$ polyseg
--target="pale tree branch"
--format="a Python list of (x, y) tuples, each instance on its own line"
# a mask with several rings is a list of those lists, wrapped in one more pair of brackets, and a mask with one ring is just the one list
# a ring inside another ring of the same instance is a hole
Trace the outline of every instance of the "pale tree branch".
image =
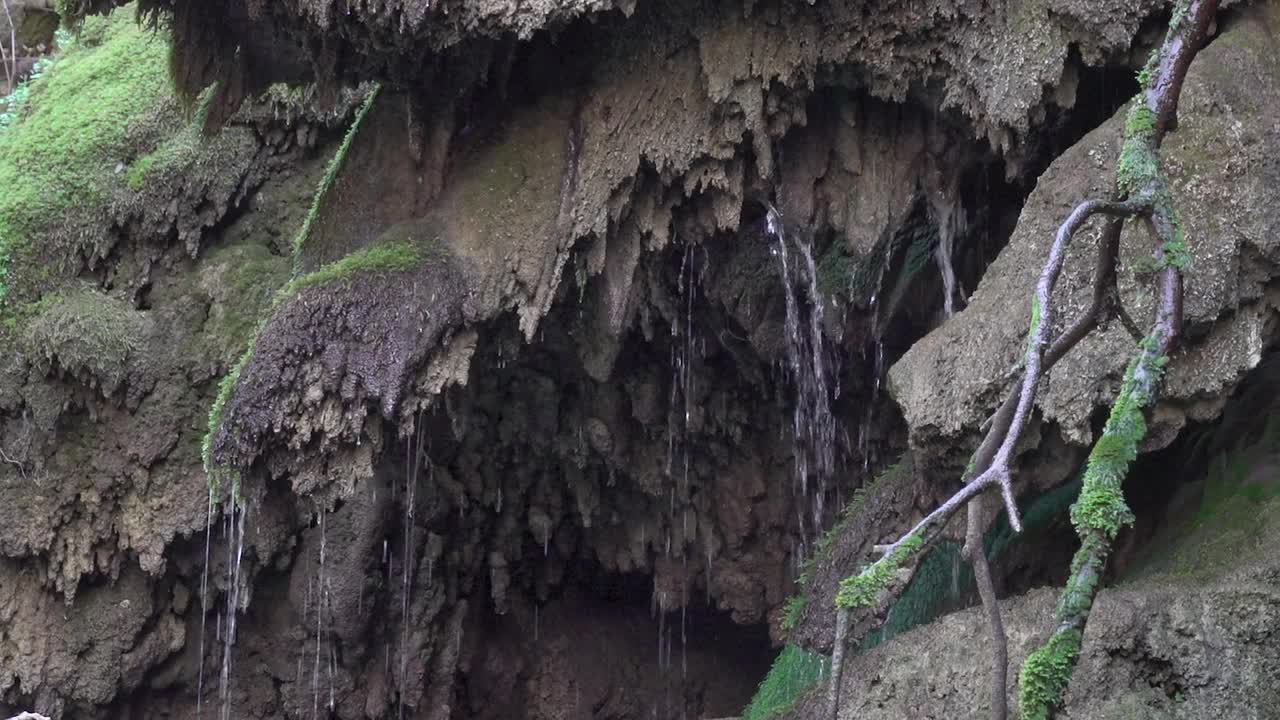
[[(1023, 380), (992, 417), (983, 440), (964, 475), (964, 486), (895, 542), (877, 547), (883, 557), (847, 583), (880, 578), (884, 581), (863, 597), (864, 603), (856, 608), (838, 605), (829, 697), (829, 715), (834, 718), (838, 710), (840, 676), (843, 669), (843, 646), (859, 640), (873, 628), (909, 582), (916, 565), (935, 543), (956, 512), (990, 488), (998, 486), (1013, 529), (1021, 532), (1021, 523), (1011, 488), (1011, 458), (1029, 418), (1039, 379), (1097, 324), (1108, 290), (1103, 284), (1114, 280), (1114, 269), (1096, 275), (1092, 302), (1084, 315), (1051, 344), (1048, 339), (1053, 317), (1052, 293), (1061, 272), (1070, 242), (1092, 216), (1101, 215), (1114, 218), (1105, 226), (1099, 249), (1099, 265), (1115, 257), (1114, 241), (1119, 237), (1120, 220), (1142, 211), (1141, 203), (1092, 201), (1079, 204), (1055, 234), (1055, 240), (1037, 284), (1032, 326), (1023, 362)], [(1002, 627), (996, 645), (1004, 640)]]
[(10, 10), (10, 0), (0, 0), (10, 31), (10, 40), (8, 57), (5, 55), (3, 45), (0, 43), (0, 64), (3, 64), (8, 88), (12, 90), (17, 82), (17, 27)]
[[(1141, 342), (1086, 466), (1081, 496), (1072, 509), (1072, 520), (1082, 543), (1072, 562), (1070, 577), (1055, 609), (1055, 627), (1043, 645), (1027, 657), (1019, 679), (1019, 708), (1023, 718), (1051, 718), (1060, 705), (1073, 673), (1083, 639), (1083, 632), (1102, 581), (1113, 542), (1119, 530), (1134, 521), (1123, 495), (1123, 483), (1146, 432), (1145, 413), (1158, 398), (1168, 357), (1181, 331), (1183, 316), (1183, 271), (1188, 261), (1187, 248), (1158, 151), (1167, 132), (1176, 126), (1176, 112), (1186, 71), (1206, 39), (1220, 0), (1193, 0), (1176, 4), (1166, 39), (1145, 71), (1143, 93), (1130, 113), (1122, 162), (1117, 164), (1117, 194), (1145, 200), (1151, 209), (1142, 217), (1153, 240), (1152, 256), (1158, 267), (1155, 316), (1149, 334)], [(1131, 167), (1122, 166), (1127, 154)]]
[[(1113, 457), (1099, 459), (1113, 465), (1095, 469), (1092, 455), (1081, 500), (1073, 509), (1073, 520), (1081, 532), (1082, 546), (1073, 565), (1073, 576), (1058, 608), (1058, 626), (1043, 651), (1060, 654), (1066, 648), (1066, 672), (1058, 655), (1039, 666), (1060, 669), (1049, 685), (1029, 692), (1020, 687), (1020, 706), (1025, 696), (1035, 696), (1042, 707), (1021, 707), (1023, 717), (1047, 717), (1058, 702), (1073, 667), (1081, 633), (1093, 602), (1114, 534), (1131, 517), (1119, 486), (1141, 438), (1143, 409), (1154, 403), (1168, 354), (1180, 331), (1182, 319), (1182, 270), (1186, 261), (1185, 244), (1157, 152), (1165, 133), (1175, 125), (1178, 97), (1188, 66), (1204, 40), (1218, 7), (1218, 0), (1193, 0), (1176, 8), (1168, 35), (1145, 73), (1144, 91), (1135, 107), (1147, 110), (1147, 118), (1133, 112), (1126, 126), (1126, 152), (1151, 160), (1125, 167), (1124, 152), (1117, 166), (1117, 200), (1091, 200), (1078, 205), (1060, 227), (1036, 286), (1020, 391), (1009, 396), (990, 421), (985, 437), (965, 474), (965, 486), (896, 542), (878, 548), (884, 555), (859, 575), (843, 581), (837, 599), (836, 650), (833, 656), (829, 702), (830, 717), (837, 716), (844, 646), (869, 632), (909, 582), (914, 570), (961, 504), (970, 504), (966, 546), (991, 623), (997, 658), (993, 666), (993, 712), (998, 720), (1003, 719), (1007, 664), (998, 660), (1007, 645), (980, 539), (982, 512), (981, 493), (998, 485), (1012, 528), (1022, 530), (1012, 492), (1010, 463), (1034, 406), (1037, 385), (1047, 370), (1097, 325), (1106, 306), (1126, 320), (1114, 289), (1119, 235), (1125, 218), (1142, 216), (1156, 242), (1158, 308), (1151, 332), (1141, 343), (1102, 438), (1125, 443), (1126, 454), (1117, 468)], [(1110, 216), (1101, 235), (1091, 308), (1052, 344), (1046, 342), (1053, 319), (1052, 295), (1071, 238), (1094, 215)], [(1034, 669), (1023, 669), (1021, 684), (1045, 684)]]

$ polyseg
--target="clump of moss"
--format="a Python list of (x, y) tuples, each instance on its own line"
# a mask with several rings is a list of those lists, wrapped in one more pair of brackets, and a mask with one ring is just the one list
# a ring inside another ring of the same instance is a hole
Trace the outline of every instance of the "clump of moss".
[(744, 711), (742, 720), (769, 720), (789, 710), (802, 693), (814, 686), (828, 674), (830, 662), (824, 657), (789, 644), (781, 650), (769, 672), (759, 686), (750, 704)]
[(796, 627), (801, 615), (808, 604), (808, 597), (802, 594), (798, 594), (791, 597), (784, 606), (781, 624), (782, 629), (789, 632)]
[[(295, 278), (277, 292), (273, 303), (278, 305), (305, 289), (350, 278), (359, 273), (374, 272), (408, 272), (418, 267), (424, 259), (424, 252), (419, 244), (407, 241), (398, 241), (362, 249), (351, 254), (314, 272)], [(251, 360), (262, 325), (258, 323), (250, 335), (248, 346), (232, 369), (220, 382), (217, 395), (209, 411), (207, 429), (202, 444), (202, 456), (206, 473), (213, 488), (217, 490), (225, 479), (231, 478), (234, 491), (238, 492), (239, 474), (235, 469), (222, 467), (215, 462), (212, 453), (213, 441), (221, 425), (226, 407), (234, 393), (242, 372)], [(248, 323), (247, 315), (236, 322)]]
[(855, 490), (850, 500), (846, 505), (838, 521), (820, 537), (815, 544), (814, 551), (801, 566), (797, 581), (801, 587), (807, 586), (813, 569), (829, 552), (831, 547), (845, 531), (861, 510), (869, 496), (885, 485), (893, 483), (904, 472), (910, 472), (910, 459), (905, 455), (903, 459), (887, 468), (868, 484)]
[(278, 293), (277, 302), (281, 302), (308, 288), (350, 278), (356, 274), (372, 272), (408, 272), (418, 268), (425, 259), (423, 249), (416, 243), (404, 241), (387, 243), (365, 248), (352, 253), (311, 273), (294, 278)]
[(1149, 186), (1159, 178), (1159, 162), (1155, 147), (1155, 115), (1139, 98), (1132, 102), (1125, 124), (1125, 139), (1116, 165), (1117, 185), (1123, 193), (1135, 193)]
[(288, 259), (273, 255), (265, 245), (250, 243), (220, 248), (208, 257), (207, 263), (221, 266), (222, 297), (213, 306), (205, 325), (205, 335), (212, 351), (220, 357), (230, 358), (247, 346), (255, 335), (265, 312), (270, 309), (277, 292), (289, 280), (290, 266)]
[(877, 561), (865, 569), (859, 574), (842, 580), (836, 598), (837, 608), (848, 609), (871, 608), (878, 602), (881, 593), (896, 579), (898, 572), (923, 546), (923, 538), (917, 534), (913, 534), (901, 542), (893, 552)]
[(23, 314), (28, 317), (21, 331), (22, 348), (31, 356), (56, 363), (69, 372), (86, 374), (109, 394), (124, 380), (129, 357), (140, 348), (144, 331), (144, 317), (126, 302), (86, 287), (62, 293), (51, 294), (24, 308)]
[(1070, 679), (1080, 648), (1082, 636), (1078, 630), (1069, 630), (1054, 635), (1046, 645), (1033, 652), (1025, 661), (1019, 679), (1019, 710), (1022, 720), (1049, 720), (1053, 711), (1060, 703)]
[(201, 444), (201, 456), (208, 481), (216, 496), (224, 479), (232, 479), (233, 488), (238, 489), (239, 473), (234, 469), (220, 466), (214, 461), (212, 447), (214, 439), (221, 426), (225, 410), (234, 392), (243, 371), (252, 358), (256, 343), (251, 342), (227, 375), (220, 381), (217, 394), (208, 414), (207, 429)]
[(973, 581), (971, 567), (960, 559), (960, 544), (943, 540), (936, 544), (921, 560), (909, 584), (894, 603), (891, 611), (883, 624), (871, 631), (864, 637), (860, 646), (862, 651), (867, 651), (911, 629), (935, 620), (945, 612), (949, 604), (958, 603), (962, 591), (968, 590)]
[[(1121, 528), (1133, 521), (1133, 516), (1124, 498), (1122, 486), (1130, 465), (1138, 456), (1138, 445), (1146, 435), (1147, 427), (1143, 410), (1149, 399), (1137, 386), (1133, 375), (1146, 355), (1144, 351), (1130, 364), (1101, 436), (1095, 444), (1088, 458), (1080, 496), (1071, 509), (1072, 522), (1082, 536), (1089, 530), (1097, 530), (1113, 540)], [(1145, 372), (1160, 373), (1159, 367), (1146, 367)]]

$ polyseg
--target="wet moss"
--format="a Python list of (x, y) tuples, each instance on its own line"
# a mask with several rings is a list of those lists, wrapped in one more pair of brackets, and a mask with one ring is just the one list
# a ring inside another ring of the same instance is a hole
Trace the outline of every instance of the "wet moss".
[(782, 618), (781, 622), (781, 626), (784, 631), (791, 631), (796, 627), (801, 616), (808, 604), (808, 597), (802, 594), (798, 594), (790, 598), (784, 606)]
[(308, 288), (349, 279), (359, 274), (378, 272), (409, 272), (419, 267), (428, 258), (424, 248), (414, 242), (398, 241), (365, 248), (350, 254), (311, 273), (294, 278), (277, 294), (277, 304)]
[(1033, 652), (1024, 662), (1019, 679), (1018, 706), (1021, 720), (1048, 720), (1059, 704), (1069, 682), (1080, 648), (1082, 636), (1078, 630), (1068, 630), (1054, 635), (1046, 645)]
[(287, 258), (273, 255), (266, 246), (254, 243), (237, 245), (221, 248), (209, 256), (207, 263), (223, 265), (222, 280), (225, 285), (218, 300), (211, 309), (204, 331), (211, 350), (223, 357), (232, 357), (248, 345), (255, 335), (264, 315), (271, 307), (276, 293), (289, 280), (290, 266)]
[(252, 359), (255, 343), (251, 342), (227, 375), (219, 382), (218, 391), (207, 418), (207, 429), (201, 443), (201, 456), (208, 483), (215, 496), (219, 496), (223, 483), (227, 480), (231, 480), (233, 488), (238, 489), (239, 475), (237, 469), (221, 466), (214, 461), (212, 450), (214, 439), (221, 426), (225, 409), (233, 394), (243, 370)]
[(140, 349), (144, 332), (144, 316), (127, 303), (86, 286), (81, 288), (49, 295), (25, 307), (17, 317), (27, 316), (20, 330), (21, 344), (28, 355), (49, 362), (55, 362), (64, 369), (75, 374), (85, 374), (99, 383), (109, 392), (124, 380), (130, 357)]
[(879, 600), (881, 594), (897, 577), (898, 572), (923, 546), (923, 538), (916, 533), (907, 538), (890, 554), (875, 562), (857, 575), (842, 580), (836, 598), (836, 607), (844, 609), (872, 608)]
[(797, 582), (802, 588), (807, 586), (814, 568), (830, 551), (839, 538), (848, 528), (850, 523), (856, 520), (868, 498), (880, 488), (897, 481), (904, 472), (910, 473), (910, 459), (904, 456), (901, 460), (882, 471), (873, 481), (862, 487), (856, 489), (842, 512), (839, 520), (819, 538), (815, 544), (814, 551), (801, 567)]
[(837, 238), (826, 252), (819, 260), (817, 267), (817, 285), (820, 293), (827, 297), (842, 295), (846, 296), (850, 295), (856, 272), (857, 261), (849, 252), (843, 238)]

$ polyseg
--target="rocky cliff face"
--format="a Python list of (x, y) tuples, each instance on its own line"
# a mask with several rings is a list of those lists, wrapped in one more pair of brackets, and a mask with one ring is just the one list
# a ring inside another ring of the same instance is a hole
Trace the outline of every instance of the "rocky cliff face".
[[(783, 607), (803, 570), (808, 605), (789, 616), (793, 642), (826, 651), (832, 588), (868, 550), (943, 497), (1010, 367), (1050, 224), (1085, 192), (1099, 190), (1119, 136), (1114, 119), (1165, 7), (1155, 2), (702, 4), (402, 2), (367, 4), (142, 2), (161, 33), (138, 31), (126, 9), (83, 23), (0, 140), (0, 179), (16, 189), (0, 202), (0, 341), (8, 349), (0, 378), (0, 711), (31, 709), (60, 717), (621, 718), (737, 715), (785, 637)], [(1235, 9), (1195, 70), (1170, 154), (1193, 240), (1192, 339), (1175, 368), (1152, 451), (1176, 443), (1187, 425), (1212, 421), (1271, 344), (1275, 77), (1269, 7)], [(1023, 476), (1028, 497), (1066, 482), (1074, 471), (1127, 344), (1114, 327), (1053, 372)], [(929, 698), (893, 688), (883, 703), (862, 686), (923, 634), (862, 657), (847, 694), (896, 709), (889, 716), (964, 716), (982, 705), (969, 674), (944, 675)], [(1095, 654), (1164, 632), (1159, 622), (1126, 625), (1118, 610)], [(857, 501), (831, 542), (818, 542), (853, 496), (906, 448), (912, 459)], [(940, 647), (959, 648), (976, 620), (964, 614), (929, 628)], [(1012, 601), (1026, 640), (1045, 618), (1043, 593)], [(1009, 595), (1055, 577), (1013, 562), (1001, 579)], [(1262, 679), (1271, 651), (1264, 632), (1242, 667)], [(1051, 526), (1020, 552), (1050, 554), (1065, 541)], [(1186, 713), (1209, 702), (1193, 682), (1177, 680)], [(1136, 317), (1146, 308), (1137, 278), (1127, 278), (1125, 302)], [(1134, 683), (1157, 673), (1141, 656), (1122, 666)], [(68, 20), (111, 8), (97, 1), (65, 5)], [(1135, 586), (1132, 603), (1156, 607), (1160, 599)], [(1064, 288), (1083, 293), (1083, 259)], [(1206, 609), (1235, 589), (1205, 589)], [(1165, 659), (1183, 650), (1175, 642), (1146, 654)], [(1089, 676), (1119, 673), (1100, 659)], [(1228, 607), (1214, 628), (1235, 627)]]

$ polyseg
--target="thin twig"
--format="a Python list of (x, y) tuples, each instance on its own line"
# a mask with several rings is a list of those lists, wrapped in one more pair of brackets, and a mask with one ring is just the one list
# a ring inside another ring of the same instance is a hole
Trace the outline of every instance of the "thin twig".
[(0, 64), (3, 64), (10, 93), (17, 85), (17, 40), (16, 27), (10, 9), (10, 0), (0, 0), (10, 29), (10, 58), (5, 58), (3, 45), (0, 45)]

